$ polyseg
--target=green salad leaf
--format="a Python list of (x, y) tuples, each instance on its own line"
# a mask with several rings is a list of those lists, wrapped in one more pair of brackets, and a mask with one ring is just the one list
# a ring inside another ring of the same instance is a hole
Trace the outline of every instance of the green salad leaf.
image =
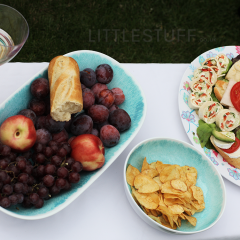
[(240, 129), (239, 129), (235, 132), (235, 136), (239, 139), (240, 139)]
[(216, 97), (214, 93), (214, 91), (212, 91), (211, 94), (212, 100), (216, 102), (220, 102), (219, 101)]
[(214, 147), (211, 142), (210, 139), (210, 138), (212, 134), (213, 129), (217, 128), (216, 127), (216, 125), (214, 123), (210, 124), (205, 123), (203, 120), (199, 120), (199, 127), (197, 129), (197, 134), (199, 138), (200, 142), (202, 148), (205, 147), (209, 149), (214, 149)]

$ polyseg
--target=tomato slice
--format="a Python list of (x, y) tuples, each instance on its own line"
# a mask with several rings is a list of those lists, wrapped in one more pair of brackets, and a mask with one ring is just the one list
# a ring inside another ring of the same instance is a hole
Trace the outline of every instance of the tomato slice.
[(240, 111), (240, 82), (236, 82), (238, 83), (234, 84), (230, 92), (230, 98), (233, 105), (237, 111)]
[(240, 146), (240, 140), (239, 139), (235, 137), (235, 141), (232, 146), (228, 149), (221, 149), (225, 152), (228, 153), (232, 153), (236, 151), (236, 149), (237, 151)]

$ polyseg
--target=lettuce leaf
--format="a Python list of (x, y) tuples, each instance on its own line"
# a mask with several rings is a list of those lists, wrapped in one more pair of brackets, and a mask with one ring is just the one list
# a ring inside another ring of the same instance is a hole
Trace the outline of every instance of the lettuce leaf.
[(205, 147), (209, 149), (214, 149), (213, 145), (211, 143), (210, 138), (212, 134), (213, 129), (217, 128), (216, 127), (216, 125), (214, 123), (210, 124), (205, 123), (203, 120), (199, 120), (199, 127), (197, 129), (197, 134), (199, 138), (200, 142), (202, 148)]
[(219, 101), (216, 97), (214, 93), (214, 91), (212, 91), (211, 94), (212, 100), (216, 102), (220, 102)]

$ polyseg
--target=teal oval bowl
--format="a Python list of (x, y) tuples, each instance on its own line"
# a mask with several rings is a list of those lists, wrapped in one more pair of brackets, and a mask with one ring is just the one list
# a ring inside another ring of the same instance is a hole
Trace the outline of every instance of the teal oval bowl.
[[(108, 88), (111, 89), (115, 87), (118, 87), (122, 89), (125, 95), (125, 102), (119, 106), (121, 108), (127, 111), (131, 117), (132, 123), (130, 129), (122, 133), (118, 145), (111, 148), (105, 148), (105, 162), (102, 168), (91, 172), (81, 172), (80, 174), (81, 178), (79, 183), (75, 184), (72, 184), (72, 189), (69, 191), (60, 193), (59, 195), (55, 196), (49, 200), (45, 201), (44, 206), (40, 209), (31, 208), (27, 209), (20, 206), (22, 205), (13, 206), (8, 209), (0, 208), (1, 211), (14, 217), (29, 220), (41, 219), (52, 215), (63, 209), (73, 201), (95, 181), (117, 158), (133, 139), (142, 126), (146, 113), (146, 101), (143, 92), (137, 82), (124, 68), (121, 64), (112, 58), (104, 54), (93, 51), (83, 50), (69, 53), (65, 55), (74, 58), (78, 63), (80, 70), (87, 68), (91, 68), (95, 70), (98, 65), (105, 63), (109, 64), (112, 67), (114, 74), (113, 80), (108, 84)], [(30, 79), (12, 95), (0, 105), (0, 124), (7, 118), (16, 114), (21, 110), (27, 108), (29, 102), (32, 97), (30, 91), (30, 85), (35, 79), (41, 77), (48, 78), (47, 66)]]
[[(132, 149), (127, 158), (125, 163), (123, 172), (124, 178), (124, 186), (125, 192), (130, 204), (138, 215), (148, 224), (156, 229), (177, 234), (192, 234), (204, 231), (213, 226), (221, 217), (224, 211), (226, 203), (226, 192), (223, 180), (211, 161), (199, 151), (189, 144), (178, 140), (166, 138), (154, 138), (143, 141)], [(193, 216), (197, 218), (197, 223), (195, 227), (183, 219), (181, 227), (174, 230), (168, 228), (156, 222), (146, 215), (140, 207), (136, 203), (132, 197), (131, 193), (131, 189), (126, 180), (126, 170), (129, 164), (135, 167), (140, 171), (141, 171), (142, 162), (146, 156), (148, 164), (158, 160), (168, 164), (177, 164), (184, 167), (185, 165), (197, 168), (198, 174), (196, 186), (200, 186), (203, 191), (205, 203), (205, 209), (201, 212), (195, 213)]]

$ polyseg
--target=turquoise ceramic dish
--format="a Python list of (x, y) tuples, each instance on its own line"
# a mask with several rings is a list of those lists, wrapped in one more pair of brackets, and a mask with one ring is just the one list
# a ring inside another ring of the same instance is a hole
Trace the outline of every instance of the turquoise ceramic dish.
[[(125, 95), (126, 99), (124, 103), (119, 106), (128, 112), (131, 118), (132, 122), (131, 128), (127, 131), (121, 133), (121, 137), (118, 145), (114, 147), (105, 149), (105, 164), (101, 169), (91, 172), (81, 173), (81, 181), (77, 184), (73, 184), (73, 188), (70, 191), (62, 193), (45, 202), (44, 207), (40, 209), (25, 209), (18, 205), (19, 210), (14, 207), (7, 209), (0, 208), (1, 211), (14, 217), (29, 220), (41, 219), (52, 215), (58, 212), (64, 208), (80, 195), (85, 190), (111, 165), (132, 140), (140, 129), (143, 123), (146, 113), (146, 103), (144, 95), (137, 83), (131, 76), (122, 66), (120, 63), (108, 56), (98, 52), (83, 50), (85, 51), (77, 51), (66, 54), (66, 56), (70, 56), (76, 60), (81, 70), (88, 67), (94, 69), (99, 65), (105, 63), (109, 64), (113, 68), (114, 74), (112, 82), (108, 85), (109, 89), (116, 87), (118, 87), (122, 89)], [(6, 118), (18, 113), (22, 109), (27, 108), (29, 101), (32, 97), (30, 93), (30, 83), (37, 78), (42, 77), (47, 78), (47, 69), (46, 67), (29, 80), (18, 90), (4, 102), (0, 106), (0, 125)]]
[[(178, 140), (163, 138), (156, 138), (147, 140), (140, 143), (129, 153), (124, 166), (124, 186), (127, 197), (131, 205), (136, 212), (143, 220), (156, 229), (168, 231), (178, 234), (192, 234), (206, 230), (213, 226), (221, 217), (225, 208), (226, 200), (226, 195), (225, 186), (222, 178), (214, 166), (214, 165), (206, 156), (189, 144)], [(186, 221), (182, 221), (182, 226), (175, 230), (170, 229), (159, 224), (146, 215), (133, 199), (131, 195), (131, 189), (126, 180), (126, 170), (129, 164), (135, 167), (141, 171), (141, 168), (144, 157), (146, 157), (148, 163), (154, 162), (158, 160), (168, 164), (177, 164), (181, 166), (185, 165), (195, 167), (198, 172), (197, 184), (195, 185), (202, 188), (204, 194), (205, 204), (205, 209), (201, 212), (193, 214), (197, 219), (197, 223), (195, 227), (191, 225)]]

